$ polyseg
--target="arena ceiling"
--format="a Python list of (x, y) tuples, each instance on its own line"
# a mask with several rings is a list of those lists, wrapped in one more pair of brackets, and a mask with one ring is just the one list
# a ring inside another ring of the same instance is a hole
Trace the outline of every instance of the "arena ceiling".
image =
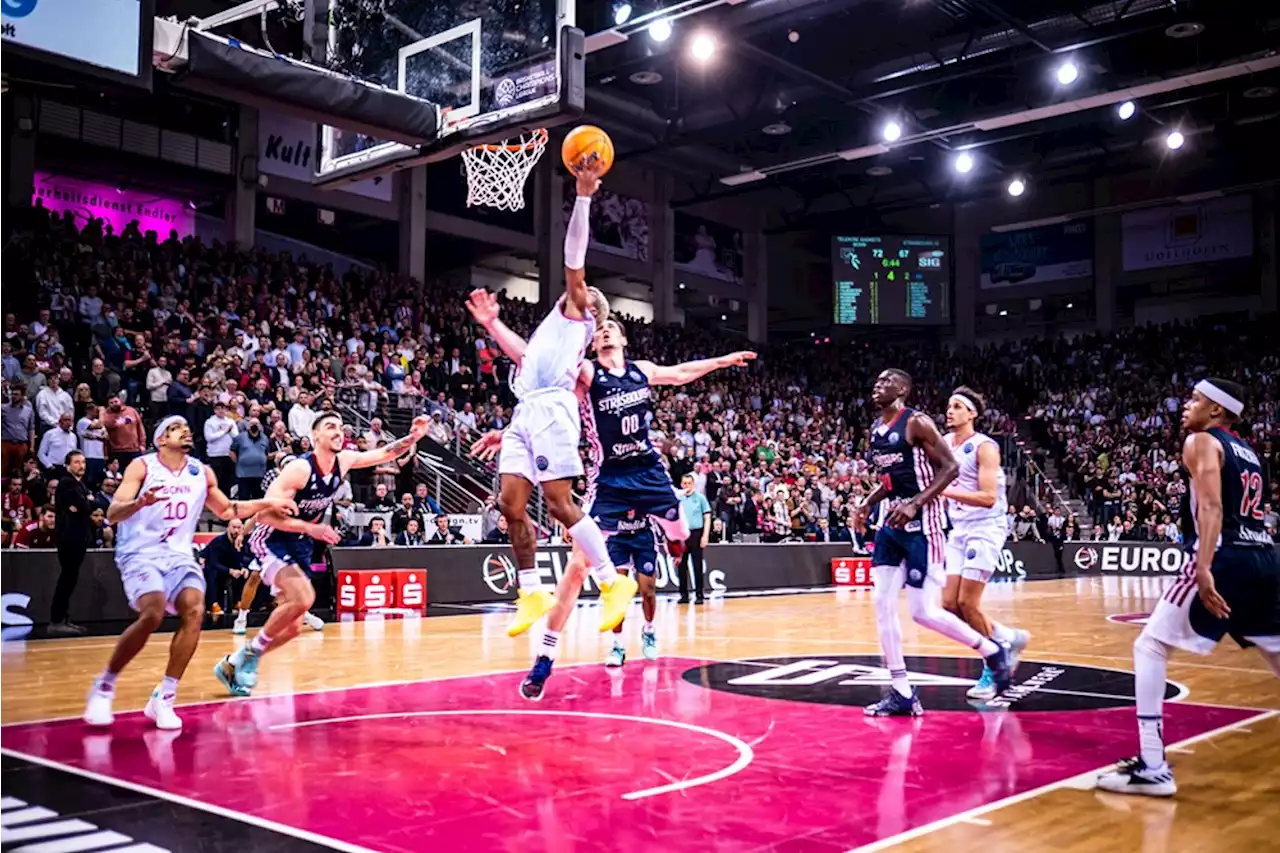
[[(1280, 73), (1275, 67), (1135, 99), (1133, 117), (1122, 121), (1115, 105), (1085, 109), (1063, 108), (1060, 115), (983, 130), (973, 124), (1198, 72), (1213, 78), (1235, 63), (1273, 64), (1280, 37), (1280, 10), (1273, 4), (1185, 0), (747, 0), (717, 6), (675, 21), (670, 37), (659, 43), (646, 28), (588, 56), (588, 114), (615, 135), (622, 157), (680, 172), (687, 190), (682, 204), (782, 187), (794, 201), (786, 220), (794, 224), (812, 211), (837, 207), (882, 210), (1002, 190), (1013, 176), (1024, 175), (1039, 183), (1148, 168), (1174, 153), (1203, 154), (1216, 174), (1204, 178), (1230, 185), (1276, 171), (1269, 143), (1280, 129)], [(589, 33), (615, 27), (618, 4), (600, 0), (579, 6), (579, 24)], [(901, 126), (902, 138), (880, 150), (884, 125), (893, 120)], [(1183, 152), (1170, 152), (1164, 140), (1176, 128), (1187, 140)], [(694, 58), (694, 42), (700, 36), (714, 44), (710, 59)], [(967, 150), (975, 165), (967, 175), (955, 171), (954, 157)], [(1058, 82), (1058, 67), (1069, 60), (1077, 68), (1077, 80)], [(629, 11), (632, 22), (655, 9), (641, 0)]]

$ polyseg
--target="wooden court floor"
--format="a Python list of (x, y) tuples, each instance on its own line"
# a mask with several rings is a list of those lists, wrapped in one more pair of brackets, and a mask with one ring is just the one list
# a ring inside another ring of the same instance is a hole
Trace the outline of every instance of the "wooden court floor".
[[(1170, 661), (1169, 680), (1187, 688), (1180, 702), (1259, 710), (1248, 719), (1204, 732), (1172, 751), (1180, 794), (1168, 802), (1124, 797), (1091, 791), (1083, 775), (996, 799), (981, 807), (894, 834), (858, 849), (954, 853), (958, 851), (1202, 851), (1220, 853), (1280, 850), (1280, 683), (1255, 654), (1225, 643), (1207, 659), (1179, 653)], [(322, 633), (308, 633), (264, 661), (257, 697), (525, 670), (530, 662), (531, 639), (505, 637), (506, 612), (459, 609), (455, 617), (329, 624)], [(845, 591), (713, 600), (699, 609), (661, 600), (657, 622), (662, 656), (716, 661), (804, 658), (822, 662), (879, 654), (869, 591)], [(1089, 578), (995, 585), (988, 591), (986, 610), (993, 618), (1034, 632), (1027, 659), (1095, 671), (1131, 671), (1131, 645), (1140, 627), (1106, 617), (1149, 611), (1166, 581), (1155, 578)], [(100, 671), (112, 647), (111, 637), (4, 644), (0, 712), (4, 725), (78, 716), (91, 679)], [(225, 696), (209, 671), (239, 641), (226, 630), (206, 632), (180, 690), (179, 705), (224, 700)], [(163, 668), (168, 637), (158, 635), (118, 681), (116, 713), (142, 708)], [(610, 641), (595, 630), (595, 610), (576, 612), (563, 641), (559, 669), (602, 660)], [(907, 654), (921, 659), (963, 657), (967, 651), (912, 624), (904, 608), (901, 615)], [(631, 668), (640, 657), (634, 621), (627, 630)], [(551, 680), (542, 708), (554, 707), (557, 692), (571, 682)], [(1108, 760), (1136, 752), (1136, 733)], [(512, 691), (520, 676), (510, 675)]]

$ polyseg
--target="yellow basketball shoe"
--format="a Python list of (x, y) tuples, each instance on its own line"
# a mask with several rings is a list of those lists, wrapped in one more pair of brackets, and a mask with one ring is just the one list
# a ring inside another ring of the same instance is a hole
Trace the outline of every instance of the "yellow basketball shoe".
[(610, 632), (622, 622), (631, 601), (638, 590), (638, 582), (628, 576), (619, 574), (607, 587), (602, 586), (600, 597), (602, 608), (602, 619), (600, 627), (600, 633)]
[(510, 637), (515, 637), (525, 632), (557, 604), (557, 600), (553, 594), (545, 590), (538, 590), (527, 593), (522, 589), (519, 593), (515, 617), (508, 627), (507, 632)]

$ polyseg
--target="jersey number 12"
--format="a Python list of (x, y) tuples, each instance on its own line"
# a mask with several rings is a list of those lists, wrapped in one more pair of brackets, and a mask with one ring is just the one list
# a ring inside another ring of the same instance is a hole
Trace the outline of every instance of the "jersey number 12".
[(1255, 471), (1246, 471), (1241, 474), (1242, 498), (1239, 513), (1241, 517), (1250, 517), (1260, 521), (1263, 517), (1261, 506), (1263, 496), (1263, 481), (1260, 473)]

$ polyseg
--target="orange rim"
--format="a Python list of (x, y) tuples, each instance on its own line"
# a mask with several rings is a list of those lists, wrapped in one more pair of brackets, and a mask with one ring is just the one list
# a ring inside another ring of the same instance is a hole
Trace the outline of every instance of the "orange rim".
[(547, 129), (536, 129), (532, 132), (532, 136), (528, 142), (512, 144), (485, 144), (474, 146), (473, 150), (480, 150), (488, 152), (503, 150), (513, 153), (530, 149), (546, 143), (548, 136)]

